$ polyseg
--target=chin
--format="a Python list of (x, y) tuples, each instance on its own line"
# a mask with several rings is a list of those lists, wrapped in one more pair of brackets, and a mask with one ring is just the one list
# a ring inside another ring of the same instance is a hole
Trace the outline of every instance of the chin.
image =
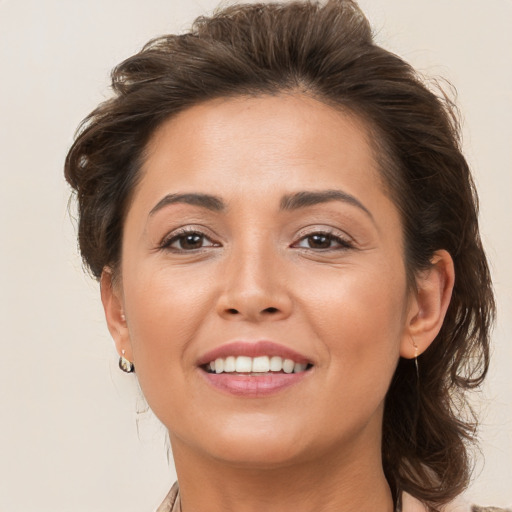
[(227, 424), (209, 425), (209, 429), (200, 439), (200, 443), (194, 443), (197, 450), (218, 461), (239, 467), (261, 469), (285, 466), (303, 457), (308, 445), (304, 441), (308, 436), (298, 427), (287, 424), (283, 421), (276, 422), (251, 420), (251, 421), (234, 421)]
[(241, 468), (250, 469), (274, 469), (287, 466), (298, 462), (298, 460), (304, 457), (304, 453), (298, 451), (296, 446), (292, 446), (288, 443), (278, 442), (270, 442), (262, 440), (257, 445), (249, 446), (243, 443), (232, 443), (224, 450), (216, 450), (213, 456), (220, 462)]

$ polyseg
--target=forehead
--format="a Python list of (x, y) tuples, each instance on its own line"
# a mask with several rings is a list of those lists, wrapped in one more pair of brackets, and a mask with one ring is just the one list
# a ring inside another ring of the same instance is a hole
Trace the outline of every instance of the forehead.
[(282, 94), (274, 96), (223, 98), (206, 102), (187, 109), (163, 123), (155, 132), (147, 147), (141, 175), (143, 189), (153, 182), (172, 181), (178, 187), (211, 186), (216, 188), (227, 180), (236, 179), (239, 185), (260, 185), (271, 178), (283, 185), (313, 186), (321, 176), (326, 181), (334, 181), (343, 175), (355, 182), (380, 182), (380, 174), (366, 124), (354, 114), (338, 110), (312, 98), (301, 94)]

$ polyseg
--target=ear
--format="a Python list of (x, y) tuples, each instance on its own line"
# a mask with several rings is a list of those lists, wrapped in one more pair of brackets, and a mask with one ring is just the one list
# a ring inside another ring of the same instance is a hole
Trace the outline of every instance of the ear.
[(109, 331), (116, 345), (117, 352), (133, 363), (133, 356), (127, 323), (124, 313), (123, 300), (122, 293), (119, 285), (114, 282), (111, 268), (105, 267), (102, 272), (100, 282), (101, 298)]
[(455, 276), (453, 260), (447, 250), (439, 250), (433, 255), (430, 268), (419, 273), (416, 277), (416, 289), (410, 301), (404, 335), (400, 349), (400, 355), (405, 358), (412, 358), (424, 352), (434, 340), (441, 328), (450, 302), (453, 289)]

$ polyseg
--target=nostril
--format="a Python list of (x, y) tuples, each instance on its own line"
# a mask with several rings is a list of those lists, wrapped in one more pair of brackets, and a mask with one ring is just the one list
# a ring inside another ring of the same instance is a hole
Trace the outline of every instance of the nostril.
[(239, 309), (233, 308), (227, 308), (223, 309), (223, 314), (232, 317), (237, 316), (250, 318), (255, 317), (261, 316), (261, 318), (268, 317), (276, 315), (282, 311), (278, 308), (274, 307), (268, 307), (260, 310), (255, 308), (254, 312), (251, 307), (246, 310), (243, 308)]

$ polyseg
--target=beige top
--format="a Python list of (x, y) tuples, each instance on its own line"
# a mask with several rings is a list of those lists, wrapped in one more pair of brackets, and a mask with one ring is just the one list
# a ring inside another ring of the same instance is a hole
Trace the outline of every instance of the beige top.
[[(181, 508), (178, 484), (177, 481), (173, 486), (163, 502), (155, 512), (182, 512)], [(424, 505), (408, 494), (404, 493), (403, 496), (402, 512), (428, 512)], [(460, 508), (455, 509), (459, 512), (512, 512), (512, 510), (493, 507), (484, 507), (472, 506), (470, 509), (466, 508), (465, 510)]]
[(176, 481), (161, 505), (157, 508), (156, 512), (181, 512), (181, 507), (180, 503), (178, 483)]

